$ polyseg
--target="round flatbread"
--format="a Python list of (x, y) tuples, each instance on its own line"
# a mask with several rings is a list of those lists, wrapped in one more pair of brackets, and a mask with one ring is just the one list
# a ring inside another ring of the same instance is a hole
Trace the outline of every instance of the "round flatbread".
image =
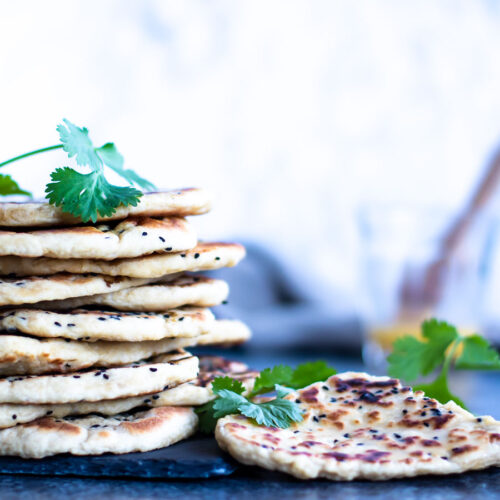
[(45, 416), (60, 418), (70, 415), (85, 415), (96, 413), (103, 415), (113, 415), (130, 411), (136, 407), (189, 406), (196, 406), (204, 404), (215, 397), (211, 389), (211, 383), (214, 378), (220, 376), (229, 376), (242, 382), (247, 391), (252, 389), (255, 379), (260, 373), (253, 371), (249, 371), (245, 364), (233, 361), (217, 356), (200, 356), (199, 361), (200, 374), (196, 379), (165, 390), (156, 394), (121, 399), (91, 402), (82, 402), (69, 404), (37, 405), (0, 404), (0, 428), (11, 427), (18, 424), (29, 422)]
[(56, 312), (37, 309), (17, 309), (5, 311), (0, 314), (0, 329), (8, 332), (15, 331), (39, 337), (65, 338), (93, 342), (98, 340), (135, 342), (140, 341), (179, 337), (191, 337), (203, 334), (207, 330), (207, 325), (215, 320), (211, 311), (205, 308), (185, 307), (171, 310), (162, 314), (158, 313), (138, 313), (118, 311), (77, 309), (72, 311)]
[(115, 224), (103, 224), (96, 226), (77, 226), (61, 228), (25, 231), (0, 230), (0, 256), (11, 255), (25, 257), (81, 258), (100, 259), (109, 260), (119, 258), (130, 258), (150, 254), (154, 252), (176, 252), (190, 249), (196, 246), (197, 240), (196, 233), (184, 218), (174, 217), (157, 219), (142, 217), (144, 218), (130, 218)]
[(142, 279), (133, 279), (121, 277), (112, 277), (103, 275), (58, 273), (50, 276), (31, 276), (23, 278), (0, 277), (0, 306), (37, 303), (35, 302), (65, 299), (75, 297), (106, 293), (150, 283), (152, 280)]
[(22, 335), (12, 335), (4, 334), (0, 335), (0, 376), (23, 375), (37, 375), (49, 373), (69, 373), (94, 367), (112, 367), (124, 365), (156, 355), (169, 352), (189, 346), (204, 345), (238, 344), (250, 339), (250, 332), (244, 323), (233, 320), (218, 320), (212, 322), (208, 328), (207, 332), (202, 335), (188, 338), (164, 339), (156, 341), (130, 342), (117, 342), (97, 341), (92, 343), (58, 338), (44, 339), (34, 338)]
[[(98, 216), (97, 221), (119, 220), (132, 216), (154, 216), (158, 217), (171, 216), (180, 216), (204, 214), (210, 210), (211, 204), (211, 197), (205, 190), (193, 188), (146, 193), (141, 197), (137, 206), (120, 206), (112, 216), (106, 217)], [(9, 202), (0, 203), (0, 226), (9, 227), (41, 227), (63, 225), (72, 225), (81, 224), (81, 220), (63, 212), (60, 208), (54, 206), (45, 201)]]
[(175, 385), (194, 379), (198, 373), (198, 359), (186, 352), (184, 357), (174, 356), (168, 354), (116, 368), (91, 370), (68, 374), (46, 375), (37, 376), (33, 375), (8, 377), (0, 380), (0, 403), (40, 404), (71, 403), (82, 401), (95, 401), (120, 398), (155, 393)]
[(297, 401), (303, 411), (304, 420), (286, 429), (270, 428), (256, 425), (248, 418), (241, 416), (229, 416), (219, 420), (216, 429), (216, 441), (235, 458), (243, 463), (288, 473), (302, 479), (321, 478), (336, 480), (370, 479), (379, 480), (428, 474), (448, 474), (500, 465), (500, 423), (491, 417), (476, 417), (450, 401), (444, 405), (428, 397), (421, 391), (414, 392), (408, 387), (403, 387), (398, 380), (361, 373), (348, 372), (332, 377), (325, 382), (314, 384), (288, 395), (288, 399)]
[(173, 279), (159, 281), (152, 284), (127, 289), (112, 293), (55, 301), (44, 302), (35, 304), (37, 308), (50, 310), (73, 309), (89, 305), (110, 307), (122, 311), (133, 311), (164, 312), (171, 309), (189, 305), (201, 307), (210, 307), (219, 305), (226, 300), (229, 292), (229, 286), (225, 281), (198, 275), (190, 275), (184, 274)]
[(19, 456), (25, 458), (41, 458), (62, 453), (69, 453), (75, 455), (99, 455), (105, 453), (116, 453), (143, 452), (165, 447), (188, 437), (195, 432), (198, 419), (192, 408), (176, 407), (161, 407), (135, 413), (106, 417), (95, 415), (77, 418), (58, 418), (48, 417), (0, 431), (0, 456)]
[(170, 254), (156, 254), (130, 259), (117, 259), (112, 261), (84, 259), (55, 259), (46, 257), (34, 258), (26, 258), (11, 256), (0, 257), (0, 274), (20, 276), (40, 276), (63, 272), (78, 274), (87, 273), (94, 273), (113, 276), (126, 276), (136, 278), (159, 278), (169, 274), (188, 271), (201, 271), (235, 266), (245, 255), (245, 250), (243, 246), (235, 243), (200, 243), (194, 248), (185, 252)]

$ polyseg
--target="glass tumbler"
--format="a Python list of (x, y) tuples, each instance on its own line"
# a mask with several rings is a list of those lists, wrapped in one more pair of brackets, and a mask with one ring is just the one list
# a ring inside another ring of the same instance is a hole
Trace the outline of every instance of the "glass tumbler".
[(443, 244), (446, 233), (453, 221), (449, 212), (432, 208), (371, 204), (363, 207), (359, 214), (359, 223), (362, 245), (361, 259), (362, 283), (366, 299), (362, 313), (364, 326), (363, 359), (371, 370), (382, 373), (386, 367), (386, 359), (396, 338), (408, 334), (420, 337), (420, 325), (423, 320), (432, 317), (452, 323), (464, 334), (480, 330), (482, 314), (482, 299), (488, 267), (488, 236), (492, 229), (487, 217), (478, 217), (470, 224), (452, 254), (443, 259)]

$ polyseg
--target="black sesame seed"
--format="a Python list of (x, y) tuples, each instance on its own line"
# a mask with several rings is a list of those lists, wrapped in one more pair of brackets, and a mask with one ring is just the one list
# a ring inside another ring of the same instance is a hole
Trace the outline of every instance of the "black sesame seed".
[(54, 322), (55, 326), (61, 327), (61, 324), (58, 322)]
[(46, 412), (47, 417), (48, 416), (52, 414), (53, 412), (54, 411), (50, 410)]
[(218, 257), (215, 257), (215, 260), (218, 261), (220, 260), (220, 257), (216, 256)]
[(477, 419), (476, 417), (476, 421), (479, 423), (482, 422), (482, 418), (478, 417)]
[(98, 320), (101, 321), (106, 321), (107, 318), (103, 317), (98, 317)]
[(426, 411), (423, 411), (419, 414), (423, 417), (427, 416), (426, 415)]
[(183, 258), (187, 257), (186, 256), (186, 254), (184, 253), (179, 255)]
[(429, 423), (425, 422), (424, 421), (424, 426), (427, 427), (429, 427)]
[(167, 247), (166, 246), (165, 251), (169, 252), (172, 251), (173, 247)]
[(328, 391), (329, 389), (329, 387), (325, 385), (323, 385), (322, 388), (323, 390)]
[(404, 409), (402, 411), (403, 414), (407, 414), (408, 412), (408, 410)]
[(397, 433), (395, 433), (393, 434), (396, 439), (401, 439), (401, 435)]
[(349, 438), (349, 433), (346, 433), (342, 436), (345, 438)]
[(152, 401), (150, 399), (146, 399), (142, 402), (146, 403), (150, 403)]
[(164, 238), (161, 236), (159, 236), (159, 238), (161, 242), (165, 242), (165, 238)]
[(71, 323), (67, 324), (67, 327), (73, 327), (76, 325), (74, 323)]
[(158, 395), (154, 395), (153, 394), (152, 399), (155, 400), (159, 399), (160, 396)]
[(107, 380), (109, 379), (109, 375), (105, 374), (103, 374), (103, 378)]
[(315, 422), (319, 422), (319, 420), (317, 416), (313, 416), (313, 421)]
[(152, 372), (156, 372), (157, 370), (157, 368), (151, 367), (148, 369)]
[(195, 253), (194, 256), (195, 260), (196, 259), (200, 257), (200, 254), (199, 253)]
[(16, 420), (17, 419), (17, 415), (15, 414), (13, 414), (12, 417), (13, 420)]
[(301, 402), (301, 400), (300, 399), (296, 399), (295, 402), (295, 403), (300, 404)]
[(78, 375), (73, 375), (73, 378), (78, 379), (81, 377)]
[(330, 402), (333, 403), (337, 401), (338, 400), (334, 397), (332, 397), (331, 399), (330, 397)]
[(148, 233), (144, 231), (143, 233), (142, 231), (142, 236), (147, 236)]
[(177, 320), (179, 321), (183, 321), (184, 319), (184, 317), (181, 317)]

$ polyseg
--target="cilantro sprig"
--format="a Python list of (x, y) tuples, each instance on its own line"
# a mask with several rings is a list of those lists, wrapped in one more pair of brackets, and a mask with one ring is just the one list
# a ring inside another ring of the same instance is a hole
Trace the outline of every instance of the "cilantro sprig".
[(409, 335), (397, 339), (393, 344), (393, 350), (387, 359), (389, 363), (388, 372), (390, 376), (409, 381), (437, 372), (436, 378), (430, 383), (416, 385), (413, 389), (424, 391), (428, 397), (432, 397), (443, 403), (452, 400), (466, 409), (464, 402), (450, 391), (448, 384), (449, 371), (452, 367), (461, 370), (500, 370), (500, 358), (498, 352), (481, 336), (477, 334), (465, 336), (460, 334), (453, 325), (436, 319), (430, 319), (422, 323), (421, 329), (423, 339), (419, 340)]
[[(85, 222), (91, 221), (96, 222), (98, 216), (111, 216), (119, 205), (136, 206), (143, 193), (134, 186), (147, 190), (155, 189), (155, 186), (132, 170), (124, 168), (124, 158), (113, 143), (107, 143), (99, 147), (94, 146), (85, 127), (81, 128), (65, 119), (57, 127), (61, 144), (56, 145), (32, 151), (0, 163), (0, 167), (33, 155), (57, 149), (62, 149), (67, 153), (69, 158), (74, 158), (78, 166), (90, 168), (90, 173), (81, 173), (74, 169), (67, 166), (55, 169), (50, 175), (52, 182), (48, 183), (45, 190), (49, 203), (62, 208), (63, 211), (80, 218)], [(31, 196), (31, 193), (24, 190), (8, 175), (0, 175), (0, 195), (24, 194)], [(117, 186), (109, 183), (104, 174), (104, 167), (110, 168), (128, 182), (129, 186)]]
[[(257, 424), (272, 427), (287, 428), (294, 422), (302, 421), (302, 414), (298, 404), (284, 397), (293, 389), (299, 389), (308, 385), (328, 378), (337, 372), (323, 361), (303, 363), (294, 369), (285, 365), (279, 365), (263, 370), (256, 379), (252, 390), (244, 397), (245, 388), (241, 382), (230, 377), (216, 377), (212, 383), (212, 391), (216, 395), (215, 399), (196, 409), (199, 419), (199, 426), (201, 431), (207, 433), (213, 432), (218, 419), (231, 414), (241, 414), (253, 419)], [(259, 403), (252, 401), (258, 395), (271, 393), (275, 391), (275, 395), (272, 399)]]

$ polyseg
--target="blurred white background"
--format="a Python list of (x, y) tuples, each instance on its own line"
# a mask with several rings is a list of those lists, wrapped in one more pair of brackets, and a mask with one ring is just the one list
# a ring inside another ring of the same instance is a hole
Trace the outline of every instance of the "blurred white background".
[[(268, 0), (162, 1), (138, 0), (0, 1), (0, 161), (29, 150), (57, 143), (56, 125), (63, 117), (88, 128), (95, 143), (114, 141), (125, 157), (126, 165), (162, 187), (204, 186), (216, 195), (216, 207), (212, 214), (197, 220), (201, 235), (210, 238), (254, 240), (265, 244), (279, 255), (312, 297), (341, 312), (356, 310), (363, 292), (356, 213), (369, 199), (456, 208), (462, 206), (500, 138), (500, 3), (493, 1), (388, 1)], [(51, 168), (69, 163), (64, 154), (51, 153), (6, 168), (25, 187), (41, 196)], [(489, 299), (494, 309), (494, 293)]]

